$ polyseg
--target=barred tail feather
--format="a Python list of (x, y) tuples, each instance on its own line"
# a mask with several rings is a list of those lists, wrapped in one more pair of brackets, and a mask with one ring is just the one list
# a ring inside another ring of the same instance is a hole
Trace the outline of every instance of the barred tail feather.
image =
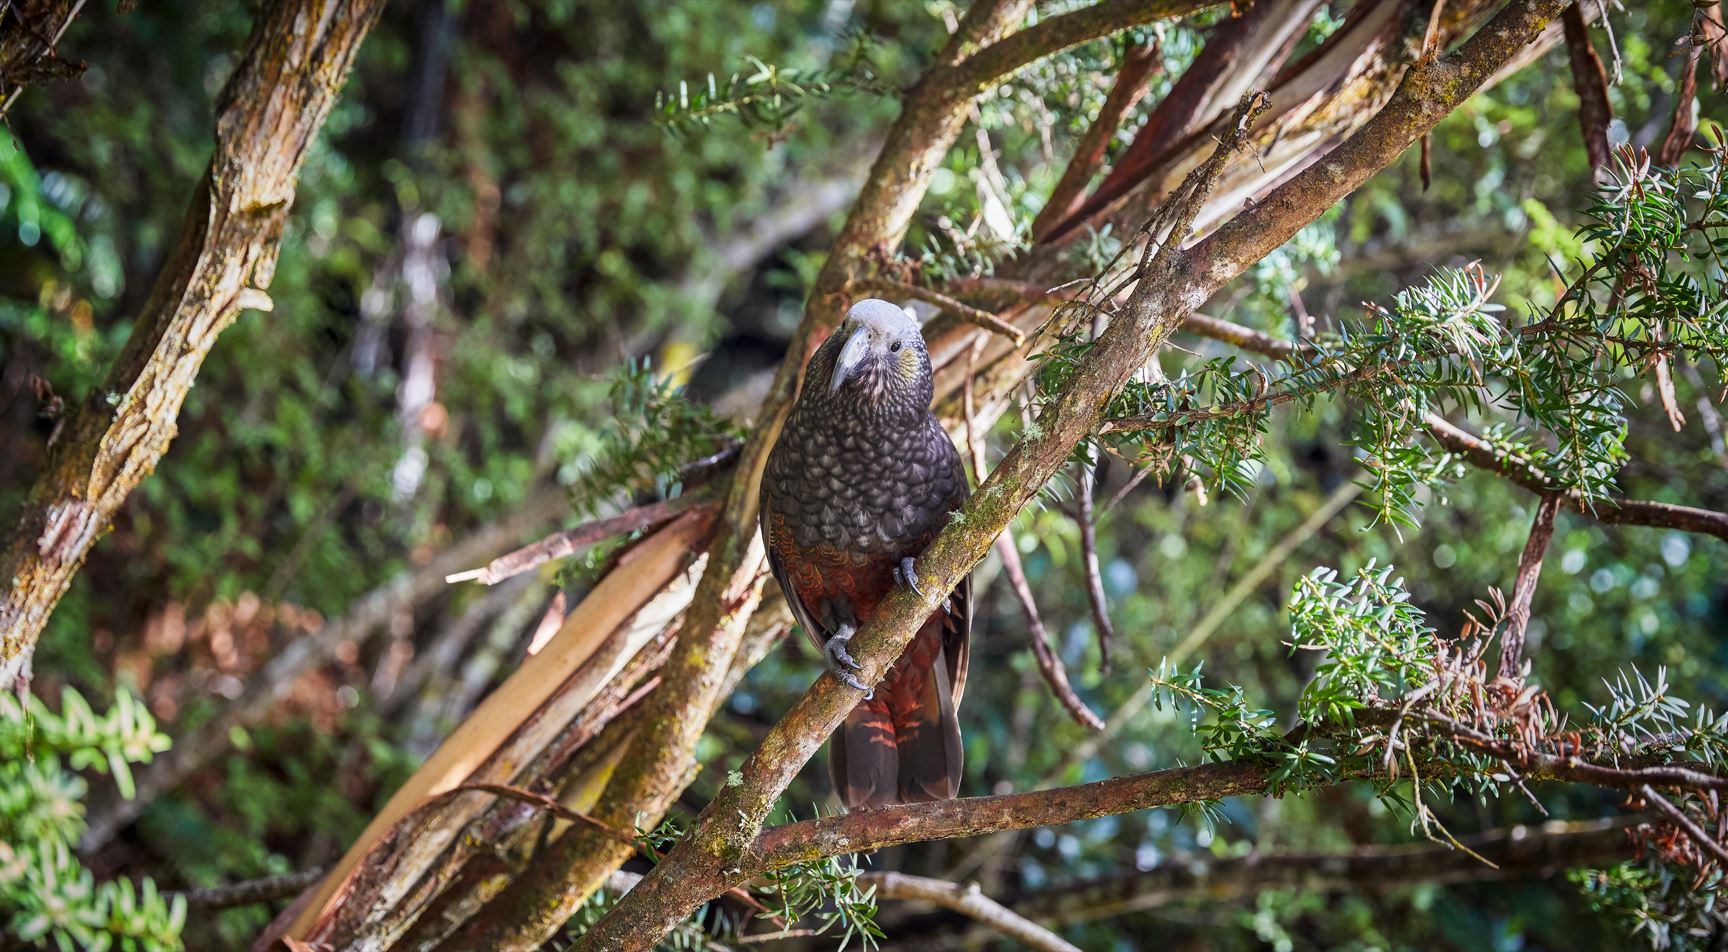
[(899, 753), (898, 802), (917, 802), (952, 799), (957, 794), (962, 773), (962, 750), (959, 726), (953, 703), (946, 659), (940, 650), (923, 678), (923, 690), (914, 718), (898, 727)]
[(898, 746), (891, 718), (883, 705), (862, 701), (830, 739), (829, 762), (835, 790), (848, 809), (882, 806), (897, 802), (899, 761)]
[(830, 766), (837, 794), (850, 810), (901, 803), (951, 799), (957, 794), (963, 767), (961, 737), (954, 704), (950, 670), (937, 626), (929, 639), (922, 634), (912, 648), (894, 666), (871, 700), (859, 703), (830, 741)]

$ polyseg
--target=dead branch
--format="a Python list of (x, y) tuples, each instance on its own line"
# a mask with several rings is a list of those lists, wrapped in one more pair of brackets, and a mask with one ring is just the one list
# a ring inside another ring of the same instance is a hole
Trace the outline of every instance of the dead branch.
[(444, 581), (451, 583), (472, 580), (490, 586), (530, 570), (546, 562), (564, 558), (601, 541), (658, 525), (697, 505), (713, 502), (705, 492), (689, 492), (673, 498), (635, 507), (613, 516), (588, 522), (553, 534), (534, 543), (493, 559), (485, 566), (448, 575)]
[(864, 283), (864, 288), (884, 291), (890, 296), (902, 296), (924, 301), (940, 308), (943, 313), (932, 320), (929, 331), (940, 330), (935, 325), (946, 315), (956, 320), (979, 327), (1009, 339), (1017, 346), (1023, 345), (1026, 337), (1020, 329), (989, 312), (969, 305), (940, 291), (901, 281), (876, 277)]
[(958, 913), (978, 922), (992, 931), (1040, 952), (1080, 952), (1079, 948), (1064, 940), (1059, 936), (984, 894), (975, 883), (962, 884), (896, 872), (864, 873), (857, 878), (860, 885), (874, 887), (878, 898), (929, 902)]

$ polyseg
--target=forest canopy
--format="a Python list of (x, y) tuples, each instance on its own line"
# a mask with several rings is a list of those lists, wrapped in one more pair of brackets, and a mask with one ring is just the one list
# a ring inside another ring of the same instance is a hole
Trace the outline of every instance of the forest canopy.
[[(1728, 29), (1718, 2), (1558, 0), (582, 0), (280, 0), (218, 5), (0, 1), (0, 949), (1707, 949), (1723, 943), (1728, 791), (1728, 262)], [(971, 490), (849, 636), (863, 692), (881, 686), (928, 618), (966, 618), (958, 798), (847, 810), (816, 755), (862, 699), (805, 636), (822, 637), (758, 530), (763, 470), (801, 391), (806, 363), (867, 297), (914, 313), (941, 427)]]

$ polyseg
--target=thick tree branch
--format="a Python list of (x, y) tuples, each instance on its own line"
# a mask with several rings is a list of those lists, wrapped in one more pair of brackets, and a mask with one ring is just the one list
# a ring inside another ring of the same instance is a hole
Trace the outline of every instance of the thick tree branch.
[[(973, 837), (1000, 831), (1055, 826), (1153, 808), (1267, 792), (1273, 767), (1233, 761), (1167, 769), (1073, 786), (1011, 794), (892, 806), (782, 825), (763, 830), (739, 860), (751, 875), (832, 856), (859, 853), (916, 842)], [(1728, 780), (1684, 765), (1615, 766), (1587, 761), (1578, 756), (1536, 753), (1508, 741), (1443, 718), (1424, 715), (1420, 718), (1440, 735), (1521, 769), (1527, 779), (1567, 781), (1634, 793), (1648, 786), (1678, 787), (1696, 791), (1728, 790)], [(1389, 720), (1399, 712), (1379, 709), (1369, 713)]]
[(293, 201), (298, 170), (343, 85), (360, 44), (384, 5), (382, 0), (281, 0), (261, 10), (247, 47), (218, 101), (215, 155), (194, 194), (178, 240), (108, 377), (75, 412), (50, 454), (0, 552), (0, 685), (27, 682), (35, 643), (60, 597), (131, 491), (155, 468), (175, 434), (177, 414), (217, 336), (246, 308), (266, 310), (281, 233)]
[(763, 871), (835, 855), (867, 852), (901, 844), (977, 836), (998, 831), (1053, 826), (1163, 806), (1265, 792), (1270, 768), (1233, 762), (1174, 768), (1050, 790), (892, 806), (773, 827), (762, 831), (745, 855), (753, 868)]

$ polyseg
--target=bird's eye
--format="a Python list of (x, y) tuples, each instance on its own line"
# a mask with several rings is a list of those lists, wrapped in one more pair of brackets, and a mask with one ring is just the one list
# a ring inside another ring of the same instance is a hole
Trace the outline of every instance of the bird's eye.
[(897, 353), (902, 349), (902, 342), (896, 341), (891, 344), (890, 351)]

